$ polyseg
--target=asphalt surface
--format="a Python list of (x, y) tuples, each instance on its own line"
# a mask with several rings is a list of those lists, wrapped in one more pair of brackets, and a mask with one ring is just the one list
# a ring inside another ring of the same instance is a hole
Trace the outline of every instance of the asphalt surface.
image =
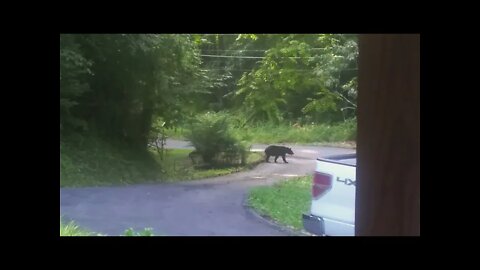
[[(150, 226), (156, 235), (180, 236), (286, 236), (292, 234), (268, 223), (251, 214), (244, 206), (244, 200), (248, 190), (253, 186), (269, 185), (287, 178), (311, 174), (315, 170), (315, 158), (336, 154), (352, 153), (356, 150), (339, 148), (290, 145), (295, 154), (291, 156), (287, 154), (287, 165), (279, 158), (275, 164), (270, 157), (270, 163), (261, 163), (252, 170), (214, 178), (171, 184), (151, 184), (111, 187), (67, 188), (60, 188), (60, 215), (67, 220), (73, 220), (80, 226), (92, 231), (109, 235), (122, 235), (126, 228), (140, 230)], [(186, 141), (168, 140), (166, 147), (171, 148), (191, 148)], [(253, 145), (252, 151), (263, 151), (267, 145)]]

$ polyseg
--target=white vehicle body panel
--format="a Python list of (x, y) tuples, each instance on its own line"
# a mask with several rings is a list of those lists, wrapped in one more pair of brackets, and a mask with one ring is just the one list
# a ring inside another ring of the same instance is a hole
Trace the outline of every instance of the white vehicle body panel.
[[(355, 154), (326, 158), (319, 158), (316, 162), (316, 172), (331, 175), (332, 179), (331, 183), (331, 188), (318, 198), (312, 198), (310, 212), (310, 216), (314, 217), (323, 224), (319, 225), (324, 233), (324, 235), (339, 236), (354, 236), (355, 232), (355, 197), (356, 189), (355, 185), (356, 177), (356, 158)], [(341, 157), (348, 157), (342, 159)]]

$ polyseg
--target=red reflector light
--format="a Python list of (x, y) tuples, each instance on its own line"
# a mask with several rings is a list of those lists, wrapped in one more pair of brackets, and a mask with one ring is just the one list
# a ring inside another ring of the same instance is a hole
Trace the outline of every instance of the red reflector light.
[(332, 175), (316, 172), (315, 171), (313, 179), (312, 194), (313, 199), (317, 199), (319, 198), (328, 192), (332, 187)]

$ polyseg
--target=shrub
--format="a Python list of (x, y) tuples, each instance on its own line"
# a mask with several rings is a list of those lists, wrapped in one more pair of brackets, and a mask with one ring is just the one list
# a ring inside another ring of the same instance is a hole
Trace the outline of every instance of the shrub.
[(202, 157), (203, 161), (209, 165), (217, 166), (220, 165), (228, 165), (245, 164), (246, 160), (247, 152), (246, 144), (236, 137), (231, 130), (227, 114), (223, 113), (212, 113), (210, 112), (199, 116), (192, 121), (186, 135), (187, 138), (195, 148), (196, 153)]
[(126, 230), (125, 229), (124, 236), (154, 236), (152, 228), (146, 228), (143, 230), (139, 232), (134, 231), (133, 228), (130, 228)]

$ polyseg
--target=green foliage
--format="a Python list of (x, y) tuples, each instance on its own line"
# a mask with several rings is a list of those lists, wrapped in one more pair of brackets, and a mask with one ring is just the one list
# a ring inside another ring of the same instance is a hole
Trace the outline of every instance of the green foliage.
[(67, 187), (96, 186), (127, 184), (147, 182), (157, 180), (161, 180), (161, 168), (149, 154), (141, 151), (136, 151), (126, 148), (120, 148), (108, 142), (95, 137), (75, 136), (72, 135), (64, 138), (60, 143), (60, 187)]
[(237, 38), (236, 37), (236, 41), (237, 41), (241, 39), (248, 39), (257, 40), (258, 38), (258, 36), (254, 34), (239, 34)]
[(246, 153), (246, 161), (244, 166), (231, 166), (231, 164), (215, 164), (220, 168), (207, 169), (195, 166), (189, 157), (190, 149), (167, 149), (162, 160), (153, 148), (147, 155), (119, 149), (99, 139), (88, 138), (80, 140), (78, 144), (60, 142), (60, 187), (104, 186), (154, 182), (163, 182), (200, 179), (224, 175), (240, 171), (253, 166), (263, 159), (263, 156), (256, 153)]
[(269, 217), (281, 224), (282, 224), (297, 230), (303, 230), (303, 225), (301, 219), (302, 213), (307, 212), (311, 202), (311, 187), (312, 177), (306, 175), (305, 177), (291, 178), (286, 181), (278, 183), (273, 186), (261, 187), (256, 187), (249, 191), (248, 200), (249, 204), (260, 213)]
[(73, 221), (66, 223), (65, 222), (61, 216), (60, 218), (60, 236), (104, 236), (104, 235), (86, 230), (80, 227)]
[(260, 123), (252, 126), (248, 125), (242, 128), (234, 129), (235, 133), (248, 138), (252, 142), (269, 144), (274, 143), (318, 143), (335, 142), (356, 141), (356, 121), (353, 119), (341, 123), (333, 124), (304, 124), (294, 123), (290, 124), (286, 123), (279, 124), (271, 123)]
[[(193, 163), (189, 155), (193, 151), (188, 149), (167, 149), (165, 157), (162, 161), (162, 171), (163, 169), (162, 181), (171, 182), (184, 181), (208, 178), (220, 176), (242, 171), (251, 168), (264, 160), (264, 156), (263, 153), (249, 152), (247, 155), (246, 164), (243, 166), (226, 166), (211, 168), (200, 167)], [(156, 154), (153, 150), (151, 154)]]
[(93, 233), (82, 229), (72, 221), (66, 224), (61, 220), (60, 223), (60, 236), (90, 236), (94, 235)]
[(242, 142), (232, 134), (227, 114), (223, 113), (214, 113), (210, 112), (199, 116), (193, 120), (190, 126), (189, 131), (186, 136), (195, 148), (197, 153), (201, 156), (204, 162), (210, 165), (231, 164), (245, 164), (247, 153), (247, 148), (244, 142)]
[(263, 159), (263, 155), (247, 152), (245, 166), (231, 166), (231, 164), (217, 164), (217, 168), (207, 168), (195, 167), (188, 155), (193, 150), (183, 149), (167, 149), (162, 160), (154, 147), (146, 154), (125, 149), (121, 149), (97, 138), (78, 136), (67, 137), (64, 142), (60, 142), (60, 187), (104, 186), (132, 184), (139, 183), (180, 181), (208, 178), (233, 173), (250, 168)]
[[(147, 152), (148, 143), (160, 133), (175, 134), (182, 133), (181, 126), (185, 127), (191, 118), (209, 111), (229, 113), (231, 119), (215, 119), (207, 114), (193, 123), (187, 137), (193, 139), (206, 162), (212, 165), (245, 163), (246, 141), (268, 142), (283, 141), (308, 142), (347, 140), (354, 138), (354, 125), (349, 125), (349, 119), (355, 119), (357, 82), (356, 75), (357, 44), (355, 35), (308, 34), (105, 34), (61, 34), (60, 39), (60, 115), (61, 149), (61, 185), (72, 185), (77, 181), (80, 185), (113, 183), (114, 179), (123, 184), (157, 177), (159, 169), (155, 169)], [(336, 130), (343, 125), (346, 130)]]
[[(87, 132), (96, 134), (121, 145), (145, 150), (154, 119), (161, 118), (165, 128), (172, 128), (200, 112), (228, 110), (235, 113), (242, 112), (247, 122), (269, 122), (280, 124), (286, 120), (291, 121), (323, 123), (336, 122), (354, 117), (356, 108), (356, 62), (358, 51), (355, 35), (321, 34), (220, 34), (190, 35), (168, 34), (60, 34), (61, 134), (72, 132)], [(223, 55), (227, 58), (207, 57), (202, 55)], [(254, 57), (265, 57), (260, 60)]]
[(139, 232), (134, 231), (132, 228), (130, 228), (126, 230), (125, 229), (124, 236), (156, 236), (153, 233), (153, 229), (151, 228), (146, 228)]
[[(62, 131), (66, 131), (66, 123), (75, 123), (89, 128), (90, 132), (123, 146), (146, 150), (152, 120), (161, 115), (168, 127), (183, 117), (184, 104), (189, 94), (196, 90), (190, 87), (198, 75), (198, 66), (200, 62), (195, 44), (189, 35), (119, 34), (78, 34), (76, 35), (61, 35), (60, 65), (61, 69), (61, 101)], [(75, 118), (70, 116), (70, 109), (75, 106)]]
[[(69, 223), (65, 223), (60, 217), (60, 236), (107, 236), (105, 235), (92, 232), (89, 231), (79, 227), (74, 221), (70, 221)], [(130, 228), (126, 230), (125, 229), (124, 236), (155, 236), (153, 233), (153, 229), (151, 228), (146, 228), (141, 231), (137, 232), (135, 231), (131, 228)]]
[(250, 121), (257, 122), (267, 121), (279, 124), (284, 119), (290, 120), (306, 118), (316, 122), (335, 122), (354, 116), (356, 107), (356, 61), (358, 54), (358, 50), (355, 36), (321, 34), (323, 35), (286, 35), (275, 37), (268, 35), (260, 35), (260, 38), (275, 41), (265, 53), (265, 58), (261, 61), (260, 66), (243, 75), (238, 81), (238, 90), (235, 97), (241, 101), (238, 109), (248, 111)]
[(92, 61), (87, 60), (82, 54), (78, 45), (75, 41), (72, 35), (62, 35), (60, 38), (60, 126), (61, 130), (77, 129), (86, 130), (88, 124), (71, 110), (78, 104), (78, 99), (86, 92), (91, 90), (87, 80), (88, 76), (93, 74), (90, 69), (92, 65)]
[[(335, 143), (356, 141), (356, 131), (357, 127), (356, 118), (352, 118), (339, 123), (329, 124), (316, 124), (307, 118), (299, 122), (283, 122), (279, 124), (271, 122), (249, 123), (243, 113), (233, 114), (230, 113), (228, 118), (233, 136), (244, 142), (255, 143), (267, 143), (265, 144), (286, 142), (293, 143)], [(185, 128), (178, 128), (177, 133), (170, 129), (169, 133), (172, 138), (184, 138), (189, 131)]]

